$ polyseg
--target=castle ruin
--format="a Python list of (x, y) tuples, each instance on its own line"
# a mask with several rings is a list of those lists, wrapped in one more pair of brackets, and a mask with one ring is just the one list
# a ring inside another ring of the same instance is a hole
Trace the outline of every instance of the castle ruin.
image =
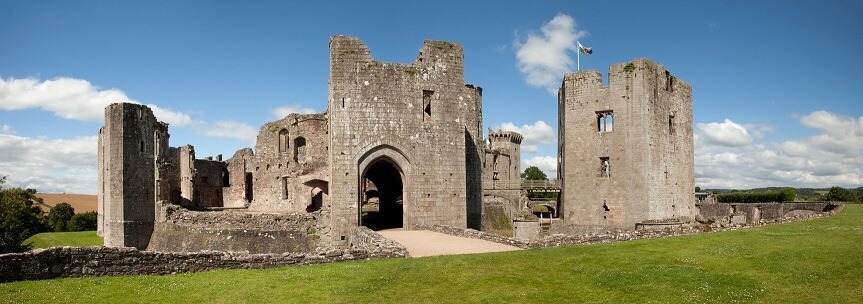
[(641, 57), (632, 62), (614, 64), (609, 70), (607, 85), (603, 85), (603, 75), (597, 70), (584, 70), (565, 75), (558, 96), (559, 137), (558, 146), (558, 172), (561, 182), (561, 217), (566, 224), (582, 228), (633, 227), (637, 224), (648, 224), (654, 222), (689, 222), (695, 217), (693, 128), (691, 85), (673, 76), (660, 64)]
[(481, 229), (483, 177), (518, 180), (520, 135), (510, 132), (493, 133), (492, 138), (509, 138), (502, 155), (495, 139), (491, 150), (482, 134), (482, 88), (464, 83), (462, 46), (454, 43), (426, 40), (415, 61), (409, 64), (379, 62), (373, 59), (368, 48), (357, 38), (335, 36), (330, 39), (330, 73), (327, 110), (318, 114), (292, 114), (261, 126), (254, 149), (241, 149), (225, 161), (220, 156), (198, 159), (192, 146), (170, 147), (167, 124), (157, 121), (149, 107), (133, 104), (113, 104), (107, 107), (105, 125), (99, 132), (99, 231), (107, 246), (147, 248), (152, 238), (161, 233), (159, 223), (170, 222), (167, 206), (195, 209), (242, 211), (266, 213), (315, 214), (315, 231), (325, 245), (343, 245), (348, 241), (350, 229), (359, 225), (376, 228), (413, 227), (420, 225), (437, 225)]

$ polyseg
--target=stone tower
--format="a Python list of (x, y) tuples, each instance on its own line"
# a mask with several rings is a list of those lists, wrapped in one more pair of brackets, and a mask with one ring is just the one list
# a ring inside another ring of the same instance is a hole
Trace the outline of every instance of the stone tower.
[(157, 121), (149, 107), (136, 104), (122, 103), (109, 105), (105, 110), (105, 125), (100, 129), (98, 146), (99, 162), (98, 185), (99, 183), (98, 208), (99, 232), (104, 238), (105, 246), (114, 247), (135, 247), (139, 249), (146, 248), (153, 230), (158, 182), (156, 178), (155, 165), (156, 153), (166, 148), (167, 136), (167, 125)]
[(334, 243), (345, 240), (350, 227), (368, 224), (361, 215), (366, 185), (374, 184), (380, 199), (380, 213), (387, 218), (388, 224), (410, 228), (420, 225), (440, 224), (458, 227), (480, 227), (482, 189), (482, 165), (480, 147), (484, 147), (481, 126), (481, 88), (464, 83), (462, 45), (449, 42), (426, 40), (414, 62), (408, 64), (379, 62), (373, 59), (368, 48), (358, 38), (335, 36), (330, 39), (330, 71), (327, 114), (329, 118), (329, 162), (331, 167), (332, 225)]
[(489, 144), (489, 148), (492, 152), (491, 159), (486, 159), (492, 163), (488, 166), (491, 176), (485, 177), (489, 180), (520, 181), (520, 146), (523, 139), (522, 135), (518, 133), (510, 131), (498, 131), (490, 132), (488, 136)]
[(633, 228), (636, 223), (656, 221), (689, 221), (694, 215), (694, 165), (691, 85), (672, 76), (661, 64), (643, 58), (614, 65), (609, 69), (608, 85), (604, 87), (601, 72), (594, 70), (585, 70), (567, 74), (559, 91), (559, 177), (562, 181), (562, 209), (560, 213), (567, 225), (602, 228), (614, 227)]

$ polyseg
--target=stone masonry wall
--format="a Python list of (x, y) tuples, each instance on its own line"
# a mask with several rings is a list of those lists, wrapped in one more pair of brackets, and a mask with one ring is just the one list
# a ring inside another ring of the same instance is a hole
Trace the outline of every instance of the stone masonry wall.
[(229, 210), (225, 211), (190, 211), (176, 205), (167, 205), (165, 209), (166, 221), (157, 223), (147, 250), (163, 252), (195, 252), (207, 250), (215, 250), (231, 252), (264, 253), (309, 252), (320, 246), (321, 235), (328, 232), (329, 219), (322, 212), (308, 213), (280, 213), (276, 214), (250, 213)]
[(478, 150), (481, 145), (481, 88), (464, 84), (462, 46), (454, 43), (426, 40), (416, 61), (410, 64), (383, 63), (373, 60), (368, 49), (359, 39), (335, 35), (330, 42), (331, 68), (328, 101), (331, 183), (334, 226), (333, 242), (344, 241), (350, 228), (358, 225), (359, 187), (363, 172), (374, 160), (387, 159), (403, 174), (404, 226), (411, 228), (419, 224), (445, 224), (466, 228), (469, 215), (477, 218), (471, 222), (478, 226), (481, 197), (481, 174), (482, 166)]
[[(326, 114), (291, 114), (283, 118), (263, 125), (256, 140), (253, 174), (253, 201), (249, 206), (252, 211), (304, 212), (311, 205), (314, 189), (322, 183), (328, 185), (329, 180), (328, 151), (328, 124)], [(308, 184), (315, 180), (320, 182)]]
[[(562, 181), (562, 218), (569, 224), (600, 227), (633, 227), (638, 222), (676, 218), (690, 221), (694, 216), (694, 170), (691, 86), (669, 74), (662, 65), (640, 57), (632, 62), (616, 64), (609, 69), (609, 85), (604, 87), (602, 75), (596, 70), (574, 72), (566, 75), (559, 93), (560, 177)], [(608, 161), (610, 174), (605, 174), (601, 168), (604, 159)]]
[(257, 269), (318, 264), (354, 260), (407, 257), (407, 251), (403, 246), (385, 239), (368, 229), (358, 231), (352, 230), (351, 235), (356, 236), (357, 246), (346, 249), (332, 248), (320, 248), (314, 252), (304, 253), (260, 254), (238, 254), (214, 251), (191, 253), (167, 253), (137, 250), (133, 248), (87, 247), (56, 247), (34, 250), (24, 253), (0, 254), (0, 283), (5, 282), (72, 277), (127, 275), (159, 275), (203, 271), (217, 269)]

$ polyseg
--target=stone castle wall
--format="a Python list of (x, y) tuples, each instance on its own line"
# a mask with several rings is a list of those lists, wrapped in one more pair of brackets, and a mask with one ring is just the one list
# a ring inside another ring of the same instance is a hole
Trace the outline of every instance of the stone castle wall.
[[(567, 74), (559, 92), (559, 150), (560, 160), (559, 175), (562, 180), (562, 206), (560, 214), (568, 224), (601, 227), (633, 227), (637, 222), (675, 218), (691, 220), (694, 216), (694, 164), (691, 86), (668, 73), (661, 64), (641, 58), (628, 63), (616, 64), (609, 69), (609, 84), (604, 87), (601, 73), (593, 70)], [(603, 162), (607, 163), (608, 171), (603, 170)]]
[(330, 127), (330, 157), (334, 228), (338, 233), (334, 237), (337, 241), (344, 238), (349, 228), (357, 225), (361, 176), (375, 161), (383, 159), (393, 164), (403, 177), (404, 226), (410, 228), (420, 224), (444, 224), (456, 226), (479, 225), (482, 163), (478, 153), (482, 143), (481, 126), (481, 89), (464, 83), (462, 46), (454, 43), (426, 40), (416, 61), (410, 64), (384, 63), (373, 60), (368, 49), (359, 39), (337, 36), (330, 40), (331, 64), (328, 111)]

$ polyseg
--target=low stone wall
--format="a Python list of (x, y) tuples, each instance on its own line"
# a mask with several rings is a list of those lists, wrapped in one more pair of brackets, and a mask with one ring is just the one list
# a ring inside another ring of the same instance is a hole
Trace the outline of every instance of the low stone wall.
[(356, 249), (364, 250), (368, 252), (370, 256), (374, 258), (381, 257), (405, 257), (409, 256), (406, 248), (397, 242), (386, 238), (364, 226), (351, 228), (350, 235), (350, 247)]
[(147, 250), (162, 252), (195, 252), (211, 250), (217, 251), (251, 253), (261, 253), (310, 252), (319, 246), (321, 237), (327, 230), (325, 225), (327, 221), (321, 218), (326, 215), (319, 212), (303, 214), (289, 213), (251, 213), (231, 210), (217, 211), (191, 211), (175, 205), (167, 205), (164, 210), (165, 218), (154, 224), (154, 229)]
[(551, 247), (578, 244), (588, 244), (613, 242), (666, 237), (732, 230), (782, 223), (801, 221), (832, 216), (841, 211), (843, 207), (839, 206), (826, 212), (814, 214), (809, 214), (792, 217), (774, 219), (745, 224), (715, 223), (709, 225), (699, 224), (687, 224), (671, 228), (659, 229), (625, 230), (616, 230), (575, 235), (555, 234), (536, 240), (529, 240), (518, 238), (513, 238), (479, 231), (438, 225), (430, 226), (422, 226), (418, 228), (456, 236), (480, 239), (523, 248)]
[(66, 277), (102, 276), (115, 275), (157, 275), (203, 271), (215, 269), (251, 269), (318, 264), (363, 259), (407, 257), (407, 250), (399, 244), (389, 240), (366, 228), (352, 230), (352, 243), (357, 246), (348, 249), (330, 248), (320, 248), (310, 253), (254, 254), (238, 254), (214, 251), (187, 253), (173, 253), (142, 251), (132, 248), (90, 247), (56, 247), (34, 250), (24, 253), (0, 254), (0, 282), (47, 279)]
[(491, 233), (476, 230), (468, 228), (466, 229), (449, 226), (439, 225), (419, 225), (415, 228), (421, 230), (427, 230), (446, 234), (456, 236), (484, 240), (509, 245), (525, 249), (530, 248), (529, 241), (524, 239), (509, 237)]
[(753, 223), (765, 220), (769, 221), (783, 218), (787, 216), (793, 217), (798, 215), (818, 213), (829, 211), (837, 206), (830, 202), (774, 202), (772, 203), (715, 203), (695, 204), (699, 212), (698, 220), (705, 223), (743, 221), (747, 223)]

